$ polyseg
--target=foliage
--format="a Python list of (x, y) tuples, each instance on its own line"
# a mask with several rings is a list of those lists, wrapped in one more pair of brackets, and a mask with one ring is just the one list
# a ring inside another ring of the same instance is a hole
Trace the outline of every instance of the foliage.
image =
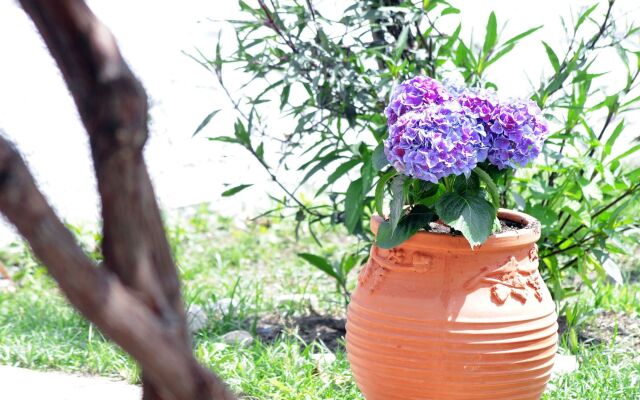
[[(212, 58), (200, 53), (196, 60), (214, 73), (239, 114), (233, 135), (215, 137), (211, 140), (239, 144), (250, 152), (286, 194), (279, 210), (290, 210), (298, 224), (306, 223), (312, 235), (318, 224), (343, 224), (349, 232), (370, 243), (371, 235), (365, 224), (373, 213), (385, 211), (379, 202), (387, 193), (411, 196), (411, 191), (381, 163), (381, 145), (387, 134), (384, 107), (394, 86), (408, 77), (424, 74), (440, 79), (454, 72), (470, 86), (498, 88), (485, 77), (486, 71), (500, 61), (525, 38), (542, 27), (532, 27), (511, 38), (501, 38), (497, 14), (491, 13), (480, 42), (463, 37), (460, 23), (452, 30), (445, 30), (443, 21), (457, 20), (458, 8), (445, 1), (368, 0), (348, 3), (340, 20), (326, 19), (311, 1), (286, 0), (267, 3), (261, 0), (255, 6), (239, 1), (246, 18), (232, 23), (236, 31), (237, 51), (227, 59), (221, 56), (220, 41)], [(519, 209), (539, 219), (543, 226), (539, 252), (544, 275), (558, 299), (571, 293), (563, 288), (565, 271), (574, 268), (589, 285), (594, 272), (616, 276), (616, 257), (630, 251), (625, 242), (630, 234), (637, 234), (638, 220), (628, 208), (637, 200), (640, 189), (640, 168), (631, 168), (627, 162), (640, 150), (640, 145), (630, 146), (619, 154), (616, 144), (626, 128), (625, 114), (636, 110), (640, 55), (637, 45), (640, 29), (634, 26), (619, 26), (623, 18), (617, 18), (615, 0), (610, 0), (579, 11), (572, 21), (561, 21), (568, 43), (561, 52), (542, 42), (554, 73), (542, 78), (530, 94), (552, 123), (541, 161), (535, 168), (498, 177), (493, 170), (486, 171), (502, 188), (498, 196), (501, 206)], [(278, 178), (275, 167), (265, 160), (265, 138), (274, 138), (283, 144), (279, 165), (298, 168), (301, 185), (324, 170), (329, 176), (312, 200), (303, 200), (296, 189), (287, 188)], [(232, 65), (251, 76), (248, 86), (261, 92), (256, 96), (231, 94), (226, 88), (223, 70)], [(264, 121), (266, 113), (273, 113), (273, 102), (283, 115), (295, 120), (295, 128), (282, 137), (272, 134)], [(626, 81), (603, 89), (610, 80), (607, 71), (597, 70), (594, 61), (598, 57), (608, 57), (611, 68), (617, 63), (628, 72)], [(420, 225), (432, 215), (401, 215), (390, 202), (393, 220), (421, 218)], [(460, 199), (449, 195), (447, 207), (459, 207)], [(453, 215), (445, 221), (462, 228)], [(351, 180), (345, 191), (340, 182)]]
[(299, 253), (298, 256), (336, 280), (338, 291), (344, 295), (345, 299), (345, 304), (348, 304), (349, 298), (349, 291), (347, 287), (347, 277), (349, 273), (358, 263), (359, 257), (352, 255), (344, 255), (340, 261), (332, 264), (324, 258), (310, 253)]

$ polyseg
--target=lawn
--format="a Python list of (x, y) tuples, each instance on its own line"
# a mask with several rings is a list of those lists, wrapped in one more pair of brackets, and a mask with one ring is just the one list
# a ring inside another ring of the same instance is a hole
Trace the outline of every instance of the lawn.
[[(180, 268), (187, 303), (199, 305), (210, 317), (207, 326), (195, 335), (194, 348), (199, 359), (218, 373), (239, 393), (248, 399), (361, 399), (350, 373), (341, 340), (332, 340), (341, 335), (341, 321), (344, 316), (344, 302), (336, 292), (335, 284), (319, 271), (313, 270), (295, 255), (300, 252), (315, 250), (315, 245), (304, 234), (297, 241), (294, 227), (288, 222), (260, 220), (255, 222), (219, 217), (201, 207), (170, 217), (169, 237)], [(139, 372), (133, 361), (75, 313), (66, 303), (47, 274), (22, 245), (17, 244), (0, 251), (0, 257), (15, 273), (20, 288), (14, 293), (0, 293), (0, 364), (39, 369), (102, 375), (138, 382)], [(576, 373), (554, 378), (544, 399), (640, 399), (640, 282), (634, 282), (627, 286), (617, 287), (602, 283), (596, 293), (582, 289), (579, 295), (562, 304), (568, 311), (561, 340), (563, 353), (577, 355), (581, 366)], [(261, 338), (247, 347), (225, 344), (220, 338), (224, 333), (242, 328)], [(323, 232), (324, 253), (330, 254), (340, 247), (356, 245), (337, 232)], [(84, 229), (73, 227), (85, 249), (97, 257), (96, 235)], [(326, 344), (310, 340), (316, 334), (327, 339)], [(352, 286), (355, 282), (355, 273), (349, 281)]]

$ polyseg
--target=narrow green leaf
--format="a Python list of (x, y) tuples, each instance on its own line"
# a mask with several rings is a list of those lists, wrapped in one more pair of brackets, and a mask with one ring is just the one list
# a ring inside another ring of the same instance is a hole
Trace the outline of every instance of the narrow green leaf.
[(454, 61), (457, 67), (465, 67), (469, 69), (475, 68), (476, 64), (475, 60), (472, 54), (465, 44), (461, 41), (460, 41), (457, 48)]
[(352, 159), (338, 166), (335, 171), (328, 177), (327, 181), (329, 184), (333, 183), (348, 172), (355, 166), (362, 161), (359, 159)]
[(549, 207), (545, 207), (540, 204), (537, 204), (532, 207), (527, 208), (526, 212), (541, 222), (543, 229), (546, 227), (550, 227), (555, 224), (559, 225), (561, 222), (558, 218), (558, 214), (553, 209)]
[(213, 111), (207, 115), (199, 125), (192, 135), (192, 137), (196, 136), (200, 131), (208, 125), (211, 120), (216, 114), (220, 112), (219, 108), (218, 110)]
[(497, 40), (497, 21), (495, 13), (492, 11), (489, 17), (486, 28), (485, 40), (483, 46), (483, 55), (487, 56), (494, 46)]
[(579, 27), (583, 24), (587, 17), (597, 8), (598, 4), (599, 3), (597, 3), (592, 6), (588, 8), (585, 12), (581, 14), (576, 23), (574, 29), (577, 31)]
[(389, 164), (389, 163), (384, 152), (384, 144), (380, 143), (375, 149), (372, 155), (372, 159), (373, 165), (376, 171), (380, 171)]
[(620, 108), (624, 108), (634, 103), (639, 101), (640, 100), (640, 96), (638, 96), (626, 102), (620, 106)]
[(233, 187), (225, 191), (220, 195), (223, 197), (230, 197), (247, 188), (253, 186), (252, 184), (242, 184)]
[(238, 119), (234, 125), (234, 133), (239, 142), (240, 143), (248, 147), (251, 145), (249, 133), (247, 131), (243, 123)]
[(516, 45), (512, 44), (505, 47), (504, 47), (495, 54), (496, 55), (486, 62), (485, 67), (486, 68), (491, 65), (497, 61), (505, 55), (512, 51), (515, 46)]
[(458, 26), (445, 43), (438, 48), (438, 56), (445, 55), (449, 56), (451, 48), (452, 48), (454, 44), (458, 41), (459, 35), (461, 31), (461, 24), (458, 24)]
[(612, 160), (610, 164), (617, 162), (627, 157), (640, 150), (640, 144), (634, 146), (625, 152), (619, 155)]
[(280, 100), (280, 110), (282, 110), (287, 103), (288, 102), (291, 86), (291, 84), (286, 84), (288, 85), (285, 85), (281, 93)]
[(221, 136), (219, 137), (212, 137), (208, 138), (208, 140), (213, 141), (223, 142), (227, 143), (242, 144), (237, 138), (235, 138), (227, 136)]
[(307, 253), (298, 253), (297, 255), (315, 267), (324, 272), (328, 275), (334, 278), (339, 280), (340, 278), (330, 263), (324, 258), (313, 254)]
[(342, 277), (346, 277), (353, 268), (357, 265), (361, 258), (358, 254), (348, 254), (350, 255), (343, 256), (343, 257), (340, 264), (340, 268), (342, 272)]
[(625, 125), (625, 121), (623, 119), (616, 127), (606, 142), (604, 148), (603, 152), (605, 156), (610, 155), (613, 147), (613, 146), (620, 135), (624, 129)]
[(409, 31), (409, 25), (405, 25), (398, 38), (396, 44), (394, 52), (394, 59), (397, 60), (399, 59), (403, 51), (406, 49)]
[(554, 51), (553, 50), (546, 42), (542, 41), (542, 43), (545, 48), (546, 52), (552, 66), (553, 66), (555, 73), (559, 72), (560, 67), (560, 63), (558, 58)]
[(394, 231), (402, 215), (403, 208), (404, 204), (404, 184), (406, 180), (406, 175), (397, 175), (392, 181), (390, 187), (391, 195), (389, 220), (391, 225), (392, 232)]
[(218, 79), (221, 79), (222, 73), (222, 68), (223, 60), (221, 56), (221, 35), (222, 31), (221, 29), (218, 33), (217, 42), (216, 40), (215, 60), (214, 58), (215, 71), (218, 77)]
[(331, 154), (318, 160), (315, 166), (309, 170), (303, 178), (299, 185), (305, 184), (304, 183), (319, 171), (324, 169), (327, 165), (336, 160), (340, 158), (337, 154)]
[(281, 79), (273, 83), (266, 88), (256, 97), (251, 101), (250, 102), (255, 105), (255, 104), (259, 104), (263, 102), (269, 100), (263, 100), (262, 97), (269, 93), (276, 87), (284, 83), (284, 79)]
[(611, 257), (607, 257), (605, 261), (602, 263), (602, 267), (607, 276), (613, 280), (616, 284), (621, 285), (624, 283), (620, 267)]
[(384, 200), (383, 198), (386, 185), (390, 179), (392, 179), (396, 174), (396, 170), (391, 170), (381, 177), (378, 182), (376, 186), (375, 193), (375, 203), (376, 211), (378, 215), (384, 217), (384, 213), (383, 204)]
[(527, 36), (528, 36), (537, 31), (543, 27), (543, 25), (541, 25), (530, 29), (515, 36), (506, 41), (501, 45), (504, 47), (513, 44)]
[(588, 209), (579, 202), (575, 200), (566, 200), (561, 210), (569, 214), (576, 220), (588, 227), (592, 226), (591, 225), (591, 215)]
[(324, 190), (340, 178), (345, 175), (354, 167), (362, 161), (361, 159), (350, 159), (336, 168), (336, 170), (327, 178), (327, 182), (320, 187), (316, 193), (316, 196), (320, 195)]
[(370, 156), (366, 156), (360, 169), (360, 174), (362, 181), (363, 195), (364, 199), (368, 194), (370, 192), (374, 177), (377, 171), (374, 169), (372, 159)]
[(451, 14), (460, 14), (460, 10), (459, 9), (452, 6), (449, 6), (442, 10), (441, 15), (443, 16)]
[(360, 223), (364, 205), (363, 198), (362, 179), (357, 179), (350, 184), (345, 195), (345, 225), (349, 233), (354, 233), (359, 224)]

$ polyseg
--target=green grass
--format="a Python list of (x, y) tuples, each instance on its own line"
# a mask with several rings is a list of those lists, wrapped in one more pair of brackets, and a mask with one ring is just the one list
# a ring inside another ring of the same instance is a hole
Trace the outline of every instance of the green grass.
[[(334, 283), (296, 257), (296, 253), (318, 250), (304, 234), (297, 242), (290, 223), (262, 224), (242, 223), (226, 218), (213, 216), (203, 209), (180, 217), (168, 232), (180, 268), (186, 301), (204, 306), (221, 298), (233, 298), (234, 306), (229, 314), (216, 318), (211, 311), (210, 325), (195, 336), (194, 345), (197, 358), (218, 373), (239, 393), (250, 399), (362, 399), (352, 379), (344, 352), (338, 351), (333, 362), (320, 361), (331, 352), (319, 343), (305, 344), (293, 328), (273, 343), (257, 342), (246, 348), (221, 343), (219, 336), (234, 329), (254, 330), (258, 317), (267, 314), (290, 316), (308, 313), (309, 304), (302, 302), (277, 302), (280, 294), (295, 294), (316, 296), (318, 311), (339, 316), (343, 311), (342, 299), (336, 293)], [(0, 293), (0, 364), (47, 370), (57, 370), (122, 378), (136, 383), (139, 379), (139, 370), (132, 360), (76, 314), (67, 304), (45, 272), (21, 245), (0, 252), (0, 259), (11, 266), (19, 266), (19, 289), (15, 294)], [(568, 337), (562, 339), (563, 352), (577, 354), (581, 367), (576, 373), (553, 380), (544, 399), (640, 399), (640, 357), (630, 348), (612, 343), (585, 345)], [(633, 315), (640, 313), (640, 285), (636, 284), (626, 287), (603, 286), (596, 296), (586, 291), (569, 303), (578, 315), (569, 322), (575, 332), (587, 326), (591, 317), (599, 310), (629, 313)], [(344, 246), (356, 246), (351, 242), (345, 242), (343, 236), (325, 231), (321, 236), (326, 244), (323, 252), (329, 255)], [(80, 229), (75, 229), (85, 249), (97, 257), (95, 235)]]
[(543, 398), (548, 400), (553, 399), (563, 400), (574, 399), (578, 400), (587, 399), (616, 399), (635, 400), (640, 399), (640, 360), (637, 353), (632, 350), (606, 345), (598, 346), (581, 346), (577, 354), (580, 365), (577, 371), (569, 375), (561, 376), (552, 380)]

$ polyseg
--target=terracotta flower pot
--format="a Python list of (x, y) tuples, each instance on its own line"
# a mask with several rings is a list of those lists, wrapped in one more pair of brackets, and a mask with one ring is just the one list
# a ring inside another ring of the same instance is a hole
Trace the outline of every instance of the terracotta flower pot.
[[(473, 251), (463, 237), (421, 231), (399, 247), (387, 251), (373, 246), (369, 262), (361, 272), (348, 310), (346, 339), (348, 357), (356, 382), (367, 400), (454, 399), (539, 399), (549, 379), (557, 347), (557, 318), (554, 302), (538, 271), (537, 242), (540, 233), (535, 220), (526, 214), (500, 209), (499, 217), (533, 227), (496, 234)], [(376, 233), (382, 218), (375, 216), (370, 223)]]

